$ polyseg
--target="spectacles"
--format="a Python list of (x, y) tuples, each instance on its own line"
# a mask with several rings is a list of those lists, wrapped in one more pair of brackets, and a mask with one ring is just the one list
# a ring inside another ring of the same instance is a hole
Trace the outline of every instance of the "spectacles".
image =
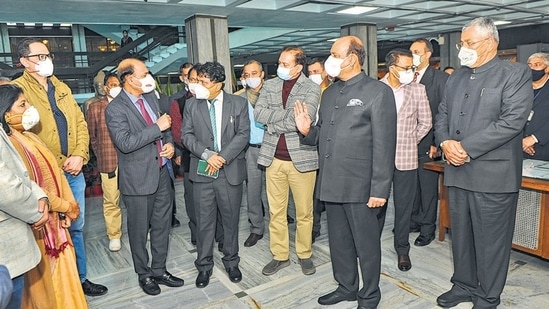
[(52, 60), (54, 59), (54, 54), (37, 54), (33, 55), (30, 55), (24, 56), (25, 58), (38, 57), (39, 62), (40, 61), (43, 61), (47, 59), (45, 58), (48, 58)]
[(456, 44), (456, 48), (459, 50), (463, 47), (474, 49), (473, 46), (483, 42), (490, 38), (488, 37), (486, 38), (476, 42), (468, 42), (470, 41), (461, 42)]
[[(400, 65), (393, 64), (393, 66), (394, 66), (401, 69), (405, 72), (408, 73), (415, 72), (416, 68), (416, 66), (412, 65), (414, 66), (408, 67), (409, 68), (398, 66)], [(400, 69), (399, 71), (401, 71)]]

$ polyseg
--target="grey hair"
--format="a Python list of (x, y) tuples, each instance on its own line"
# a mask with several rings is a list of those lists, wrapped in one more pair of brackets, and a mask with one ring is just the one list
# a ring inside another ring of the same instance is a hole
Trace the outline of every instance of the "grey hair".
[(497, 42), (499, 43), (499, 36), (497, 28), (494, 23), (492, 19), (488, 17), (478, 17), (463, 26), (462, 31), (472, 27), (476, 27), (477, 32), (481, 33), (486, 37), (490, 36)]
[(529, 55), (528, 61), (529, 63), (532, 58), (542, 58), (545, 65), (549, 66), (549, 54), (540, 52), (536, 53), (535, 53), (530, 56)]

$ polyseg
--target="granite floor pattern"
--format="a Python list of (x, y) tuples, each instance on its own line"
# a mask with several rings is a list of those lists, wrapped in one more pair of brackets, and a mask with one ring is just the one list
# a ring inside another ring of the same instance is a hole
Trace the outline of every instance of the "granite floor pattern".
[[(336, 283), (332, 275), (326, 227), (326, 217), (323, 213), (321, 235), (313, 245), (313, 260), (317, 268), (316, 274), (309, 276), (303, 275), (298, 263), (293, 242), (295, 238), (295, 224), (290, 224), (291, 265), (272, 276), (261, 275), (262, 267), (271, 260), (268, 232), (254, 247), (246, 248), (242, 244), (249, 234), (245, 197), (242, 203), (239, 232), (240, 254), (240, 267), (244, 279), (238, 284), (231, 283), (221, 263), (221, 253), (214, 249), (214, 271), (209, 285), (203, 289), (196, 288), (194, 284), (197, 272), (194, 266), (197, 251), (190, 241), (190, 234), (184, 209), (182, 180), (176, 180), (177, 216), (182, 224), (171, 231), (170, 247), (167, 266), (169, 272), (185, 280), (185, 286), (178, 288), (161, 286), (162, 292), (157, 296), (147, 296), (140, 288), (133, 267), (126, 230), (125, 209), (121, 252), (109, 252), (102, 210), (102, 197), (87, 198), (85, 234), (88, 260), (88, 277), (91, 281), (107, 285), (109, 289), (108, 294), (98, 297), (87, 297), (90, 307), (95, 309), (140, 308), (168, 309), (175, 308), (270, 308), (274, 309), (291, 308), (357, 308), (357, 302), (344, 302), (331, 306), (322, 306), (317, 303), (317, 298), (335, 289)], [(450, 248), (451, 235), (443, 243), (436, 240), (426, 247), (412, 246), (418, 233), (410, 233), (412, 269), (405, 273), (397, 269), (395, 253), (393, 247), (393, 208), (390, 200), (382, 241), (381, 301), (378, 308), (415, 308), (420, 309), (437, 308), (436, 297), (451, 287), (450, 278), (452, 271)], [(513, 250), (508, 278), (499, 308), (549, 308), (549, 261)], [(454, 308), (472, 308), (472, 303), (463, 303)], [(268, 214), (265, 219), (268, 230)]]

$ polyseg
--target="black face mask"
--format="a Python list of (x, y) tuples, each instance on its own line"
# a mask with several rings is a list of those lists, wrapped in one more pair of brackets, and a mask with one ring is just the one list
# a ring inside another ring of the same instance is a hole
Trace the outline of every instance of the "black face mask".
[(545, 74), (545, 69), (541, 70), (536, 70), (532, 69), (532, 77), (533, 81), (537, 81), (541, 79), (546, 73)]

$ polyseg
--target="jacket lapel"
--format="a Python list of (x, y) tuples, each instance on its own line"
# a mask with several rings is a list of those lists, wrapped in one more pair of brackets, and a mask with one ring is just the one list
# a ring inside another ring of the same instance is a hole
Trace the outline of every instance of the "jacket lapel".
[(133, 103), (128, 95), (123, 91), (121, 92), (122, 98), (122, 102), (127, 106), (127, 110), (135, 116), (143, 125), (143, 126), (147, 126), (147, 124), (143, 116)]
[(212, 135), (213, 135), (213, 130), (211, 124), (211, 120), (209, 115), (209, 111), (207, 102), (205, 99), (204, 99), (197, 100), (197, 101), (199, 113), (203, 118), (204, 122), (208, 125), (206, 125)]
[(231, 102), (229, 96), (225, 92), (223, 93), (222, 112), (221, 130), (222, 136), (229, 122), (229, 120), (231, 113), (230, 109), (231, 105), (230, 104)]

